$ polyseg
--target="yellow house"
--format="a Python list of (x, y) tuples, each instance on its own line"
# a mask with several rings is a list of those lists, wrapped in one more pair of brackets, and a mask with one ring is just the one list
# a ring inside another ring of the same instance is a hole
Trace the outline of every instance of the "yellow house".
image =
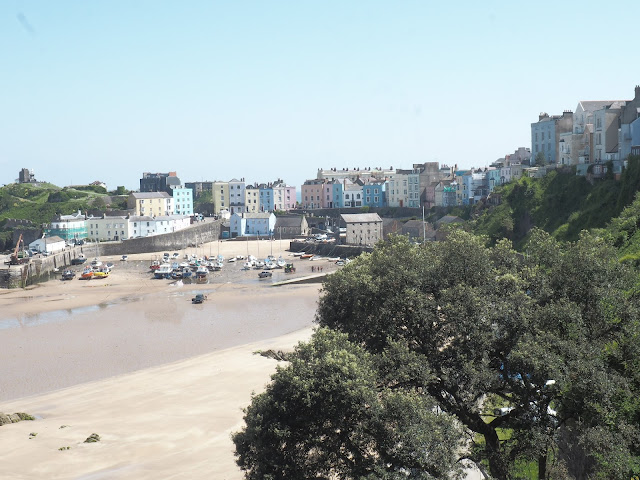
[(212, 201), (214, 205), (214, 213), (217, 214), (224, 210), (230, 210), (230, 201), (229, 182), (215, 181), (212, 186)]
[(135, 215), (140, 216), (168, 216), (173, 214), (173, 198), (165, 192), (134, 192), (129, 195), (128, 200), (128, 209), (135, 209)]

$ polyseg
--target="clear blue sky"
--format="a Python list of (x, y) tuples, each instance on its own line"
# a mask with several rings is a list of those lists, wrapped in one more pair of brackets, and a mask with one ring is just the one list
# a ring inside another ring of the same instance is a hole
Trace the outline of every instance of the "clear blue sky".
[(608, 2), (591, 11), (583, 1), (543, 2), (315, 1), (127, 1), (5, 0), (0, 7), (0, 185), (14, 181), (21, 167), (34, 168), (36, 178), (62, 186), (102, 180), (112, 189), (119, 185), (137, 189), (142, 172), (177, 171), (182, 181), (244, 179), (263, 183), (279, 177), (298, 187), (307, 178), (315, 178), (317, 167), (409, 167), (414, 163), (434, 161), (467, 167), (484, 166), (521, 146), (530, 147), (530, 125), (542, 110), (554, 115), (575, 107), (580, 100), (631, 99), (640, 78), (636, 21), (640, 8), (638, 0)]

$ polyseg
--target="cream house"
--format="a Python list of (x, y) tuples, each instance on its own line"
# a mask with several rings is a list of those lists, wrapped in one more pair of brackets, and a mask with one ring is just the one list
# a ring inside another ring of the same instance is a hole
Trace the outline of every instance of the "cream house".
[(128, 198), (128, 208), (135, 211), (135, 215), (140, 216), (166, 216), (174, 214), (173, 199), (167, 192), (132, 192)]

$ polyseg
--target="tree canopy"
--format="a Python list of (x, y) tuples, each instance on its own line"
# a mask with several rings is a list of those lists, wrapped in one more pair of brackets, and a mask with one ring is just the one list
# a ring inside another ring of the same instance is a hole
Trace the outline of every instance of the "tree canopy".
[[(256, 397), (246, 413), (247, 429), (235, 438), (240, 466), (248, 472), (247, 478), (287, 478), (251, 476), (262, 464), (256, 453), (264, 454), (265, 443), (281, 449), (278, 464), (303, 465), (296, 459), (321, 456), (337, 478), (364, 478), (343, 459), (355, 459), (354, 452), (326, 439), (329, 434), (315, 427), (329, 425), (333, 432), (371, 431), (370, 422), (395, 424), (394, 435), (401, 435), (406, 430), (384, 406), (387, 393), (422, 402), (442, 422), (453, 417), (462, 428), (458, 441), (469, 439), (459, 454), (470, 458), (497, 479), (520, 478), (522, 465), (536, 466), (539, 478), (616, 478), (638, 470), (640, 410), (640, 356), (637, 277), (627, 264), (618, 262), (616, 250), (599, 235), (583, 233), (575, 243), (560, 244), (541, 230), (534, 230), (523, 254), (517, 253), (506, 239), (489, 249), (482, 238), (456, 230), (445, 241), (419, 246), (400, 236), (378, 244), (371, 254), (365, 254), (325, 280), (317, 314), (318, 325), (347, 336), (329, 337), (328, 330), (320, 330), (308, 346), (299, 346), (291, 365), (279, 370), (266, 393)], [(404, 458), (420, 458), (439, 439), (452, 446), (456, 442), (435, 429), (427, 430), (418, 422), (410, 426), (421, 435), (419, 444), (401, 442)], [(355, 377), (377, 385), (350, 404), (378, 405), (352, 415), (343, 406), (331, 408), (340, 395), (351, 395)], [(342, 359), (351, 351), (353, 369), (332, 376), (328, 363), (337, 353), (328, 348), (337, 347)], [(382, 449), (370, 458), (366, 473), (375, 474), (388, 463)], [(312, 412), (288, 406), (297, 397), (318, 402)], [(318, 351), (314, 344), (321, 335), (328, 349), (312, 361), (307, 349)], [(425, 471), (439, 479), (455, 474), (453, 460), (438, 472)], [(276, 396), (288, 376), (297, 379), (296, 388)], [(263, 433), (273, 428), (290, 440), (277, 442)], [(326, 469), (303, 478), (330, 478)], [(294, 435), (316, 441), (310, 447)], [(399, 464), (398, 473), (410, 467)]]

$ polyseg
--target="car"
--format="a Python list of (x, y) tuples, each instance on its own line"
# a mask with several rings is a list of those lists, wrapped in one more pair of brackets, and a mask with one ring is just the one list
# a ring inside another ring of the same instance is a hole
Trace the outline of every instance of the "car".
[(259, 278), (265, 278), (272, 277), (272, 272), (268, 271), (263, 271), (258, 274)]
[(192, 303), (195, 304), (200, 304), (204, 302), (207, 298), (207, 296), (203, 294), (196, 294), (195, 297), (192, 298)]

